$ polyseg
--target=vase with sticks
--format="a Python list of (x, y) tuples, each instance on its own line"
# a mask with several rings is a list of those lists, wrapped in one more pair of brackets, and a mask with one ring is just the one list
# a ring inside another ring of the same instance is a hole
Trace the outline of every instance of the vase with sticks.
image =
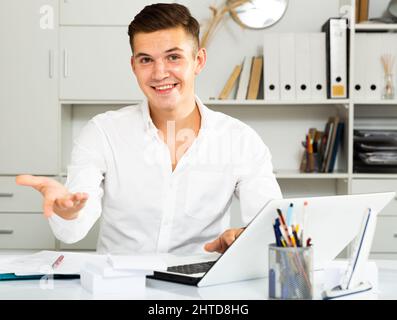
[(384, 85), (382, 97), (384, 99), (394, 99), (395, 93), (394, 77), (393, 72), (394, 62), (395, 58), (394, 55), (388, 54), (384, 54), (381, 58), (382, 63), (384, 72)]

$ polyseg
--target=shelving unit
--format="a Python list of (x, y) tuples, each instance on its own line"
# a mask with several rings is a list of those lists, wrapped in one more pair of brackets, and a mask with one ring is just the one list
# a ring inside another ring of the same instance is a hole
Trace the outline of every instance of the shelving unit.
[[(226, 23), (217, 36), (224, 44), (213, 42), (208, 50), (209, 58), (206, 69), (199, 77), (198, 95), (209, 108), (226, 113), (247, 123), (255, 129), (272, 152), (274, 170), (285, 197), (348, 194), (364, 191), (369, 192), (382, 191), (385, 187), (397, 189), (397, 174), (359, 174), (353, 172), (353, 130), (360, 122), (360, 116), (369, 113), (386, 114), (389, 120), (397, 110), (397, 99), (392, 101), (354, 98), (355, 38), (357, 32), (397, 32), (397, 25), (361, 24), (352, 24), (350, 31), (349, 89), (350, 99), (328, 99), (281, 101), (253, 100), (216, 100), (210, 99), (222, 84), (230, 71), (230, 66), (247, 53), (254, 55), (261, 51), (263, 36), (262, 32), (242, 30), (234, 22)], [(85, 122), (94, 116), (107, 110), (138, 104), (142, 98), (136, 85), (130, 84), (133, 78), (128, 63), (130, 51), (126, 34), (127, 20), (142, 8), (140, 1), (124, 1), (125, 7), (109, 16), (106, 1), (94, 0), (89, 14), (81, 2), (50, 0), (57, 14), (54, 21), (56, 26), (51, 32), (55, 45), (52, 52), (41, 53), (39, 67), (46, 68), (51, 65), (53, 69), (52, 78), (58, 84), (50, 115), (43, 118), (44, 110), (31, 113), (31, 120), (42, 119), (42, 135), (51, 142), (52, 152), (49, 157), (31, 152), (32, 163), (52, 162), (39, 170), (29, 163), (23, 170), (11, 170), (15, 163), (8, 158), (8, 167), (0, 160), (4, 167), (0, 177), (0, 193), (7, 193), (10, 182), (16, 174), (27, 173), (47, 175), (64, 182), (73, 140)], [(298, 169), (303, 149), (301, 143), (309, 127), (315, 127), (322, 131), (329, 116), (339, 115), (345, 122), (345, 137), (339, 153), (334, 173), (300, 173)], [(353, 13), (355, 0), (335, 0), (323, 2), (316, 0), (291, 1), (285, 16), (281, 22), (265, 32), (319, 32), (326, 19), (340, 15), (342, 5), (349, 4)], [(208, 16), (207, 6), (213, 1), (192, 1), (183, 1), (200, 21)], [(69, 247), (54, 241), (56, 248), (94, 249), (96, 229), (83, 242)], [(295, 22), (297, 14), (302, 15), (301, 6), (309, 6), (318, 12), (317, 16)], [(38, 195), (35, 201), (29, 208), (14, 208), (28, 214), (36, 213), (35, 218), (39, 218)], [(385, 211), (386, 218), (397, 217), (397, 199)], [(2, 203), (4, 199), (0, 198), (0, 212), (8, 214), (15, 211), (6, 209)], [(390, 257), (397, 253), (397, 244), (394, 252), (375, 252)], [(4, 0), (9, 5), (19, 2), (22, 6), (23, 0)], [(386, 232), (393, 244), (397, 226), (394, 233)], [(47, 229), (44, 237), (38, 245), (49, 240)], [(6, 123), (0, 116), (0, 124), (5, 128), (11, 127)], [(38, 7), (43, 4), (41, 0), (30, 0)], [(232, 215), (238, 215), (237, 203), (232, 209)], [(233, 46), (235, 58), (227, 50)], [(3, 78), (1, 86), (7, 87), (7, 80)], [(104, 42), (104, 38), (114, 41), (110, 45)], [(381, 234), (379, 242), (383, 243), (385, 237)], [(15, 108), (19, 111), (16, 118), (25, 112)], [(82, 51), (90, 53), (82, 58)], [(11, 72), (4, 63), (5, 72)], [(25, 138), (29, 138), (30, 132), (25, 132)], [(22, 188), (15, 190), (16, 194), (22, 192)], [(51, 74), (50, 70), (45, 69), (45, 74)], [(0, 214), (0, 221), (6, 216)], [(30, 106), (20, 104), (21, 108)], [(1, 102), (9, 104), (14, 101)], [(101, 65), (108, 67), (102, 70)], [(369, 116), (366, 121), (372, 121)], [(36, 101), (38, 107), (42, 105)]]
[(370, 22), (372, 23), (364, 23), (356, 24), (355, 26), (355, 30), (360, 31), (397, 31), (397, 24), (391, 24), (375, 23)]

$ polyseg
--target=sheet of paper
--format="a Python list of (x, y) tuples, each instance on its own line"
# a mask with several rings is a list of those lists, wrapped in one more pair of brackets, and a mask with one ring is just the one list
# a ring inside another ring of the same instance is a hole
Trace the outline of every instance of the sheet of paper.
[[(14, 273), (18, 275), (53, 274), (80, 274), (80, 270), (84, 266), (86, 262), (95, 261), (105, 261), (107, 256), (103, 255), (75, 252), (41, 251), (30, 255), (17, 256), (19, 257), (5, 261), (2, 261), (0, 268), (0, 273)], [(61, 254), (65, 257), (57, 267), (53, 268), (52, 265)]]

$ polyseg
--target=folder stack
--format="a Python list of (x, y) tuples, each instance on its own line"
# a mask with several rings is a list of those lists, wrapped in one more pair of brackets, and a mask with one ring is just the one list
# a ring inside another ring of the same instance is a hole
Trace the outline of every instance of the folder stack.
[(353, 171), (357, 173), (397, 173), (397, 130), (369, 130), (361, 129), (363, 130), (354, 129), (354, 152)]
[[(395, 59), (397, 56), (397, 35), (394, 33), (356, 33), (355, 38), (354, 80), (353, 87), (354, 97), (360, 100), (371, 100), (378, 101), (382, 98), (384, 87), (384, 81), (385, 73), (381, 61), (382, 55), (389, 55)], [(397, 68), (395, 64), (390, 72), (396, 76)]]
[(263, 61), (263, 81), (264, 99), (268, 101), (274, 101), (281, 100), (285, 101), (306, 100), (324, 100), (327, 98), (326, 93), (326, 62), (325, 33), (320, 32), (318, 33), (265, 33), (264, 38)]

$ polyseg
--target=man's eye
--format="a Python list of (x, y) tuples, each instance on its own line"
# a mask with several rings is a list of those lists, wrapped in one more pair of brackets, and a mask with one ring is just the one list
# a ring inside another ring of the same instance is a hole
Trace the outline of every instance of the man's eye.
[(170, 61), (175, 61), (179, 59), (179, 56), (177, 55), (170, 55), (169, 58)]
[(144, 63), (145, 64), (150, 62), (152, 60), (149, 58), (145, 57), (140, 59), (140, 63)]

